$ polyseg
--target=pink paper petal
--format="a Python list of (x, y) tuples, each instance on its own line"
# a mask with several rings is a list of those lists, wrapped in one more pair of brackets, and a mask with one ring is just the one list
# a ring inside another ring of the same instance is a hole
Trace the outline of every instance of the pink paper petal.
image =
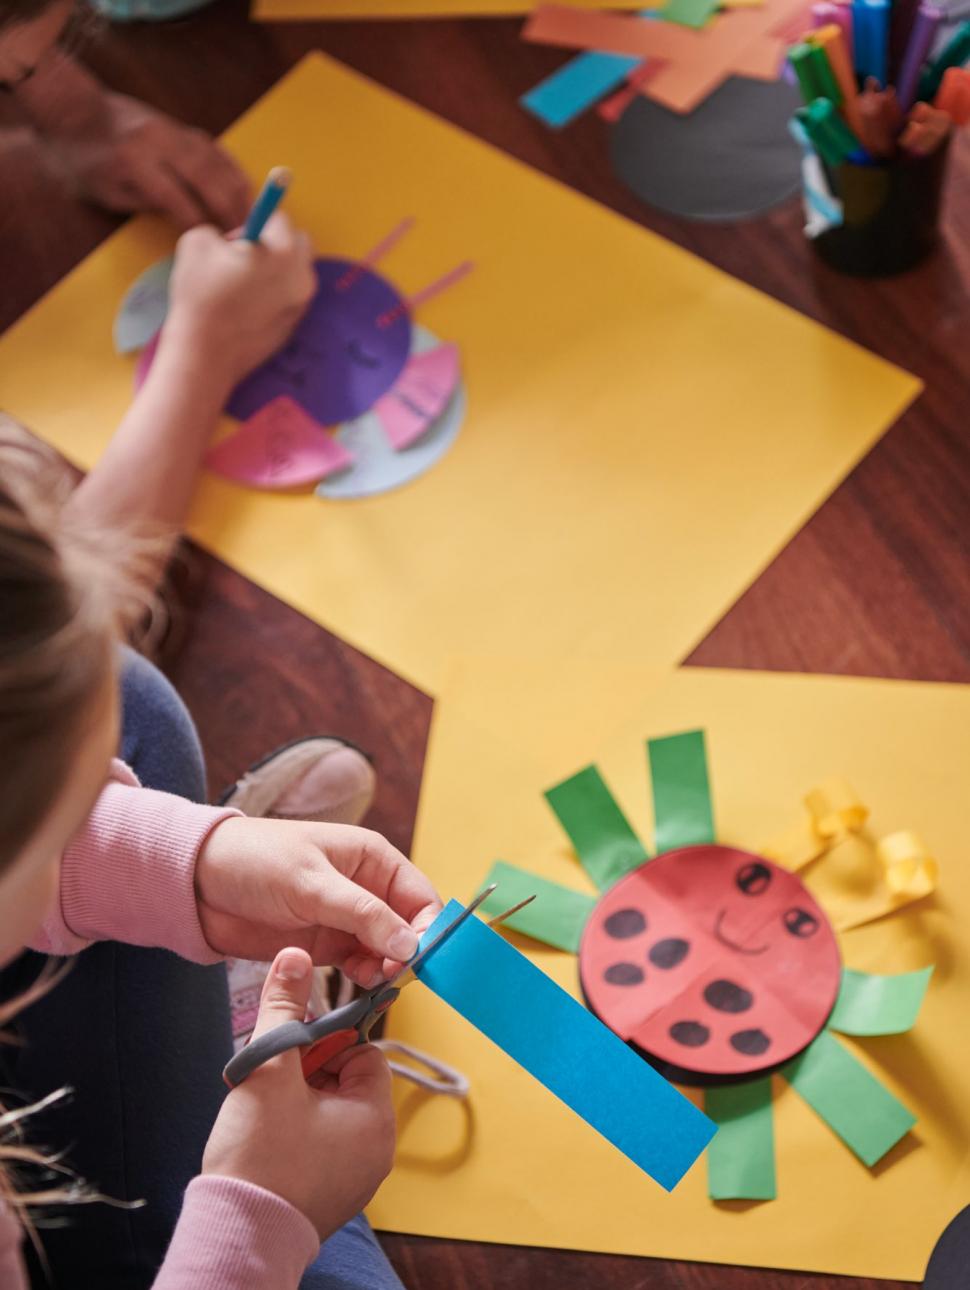
[(353, 464), (353, 455), (288, 396), (281, 396), (266, 404), (243, 424), (238, 431), (213, 447), (206, 456), (205, 463), (210, 469), (232, 480), (259, 488), (287, 488), (314, 483)]
[(458, 346), (445, 343), (411, 358), (390, 391), (376, 402), (373, 409), (379, 418), (391, 444), (398, 451), (411, 445), (429, 429), (445, 410), (457, 387), (460, 375)]

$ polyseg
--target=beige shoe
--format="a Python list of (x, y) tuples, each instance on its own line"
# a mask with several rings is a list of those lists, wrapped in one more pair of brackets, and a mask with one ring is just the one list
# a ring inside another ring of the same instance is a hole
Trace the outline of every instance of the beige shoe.
[(271, 753), (249, 769), (221, 798), (219, 804), (234, 807), (249, 816), (351, 824), (359, 824), (372, 803), (376, 788), (376, 773), (368, 757), (350, 743), (333, 736), (314, 736), (295, 741)]

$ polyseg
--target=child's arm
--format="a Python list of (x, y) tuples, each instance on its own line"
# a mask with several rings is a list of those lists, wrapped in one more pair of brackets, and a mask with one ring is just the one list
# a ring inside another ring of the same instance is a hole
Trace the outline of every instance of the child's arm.
[(102, 525), (128, 524), (150, 532), (165, 530), (175, 536), (186, 514), (209, 440), (232, 388), (251, 369), (282, 345), (309, 301), (315, 284), (309, 239), (279, 213), (268, 222), (260, 243), (225, 239), (209, 226), (194, 229), (180, 240), (170, 289), (171, 307), (149, 375), (99, 462), (76, 490), (68, 506)]

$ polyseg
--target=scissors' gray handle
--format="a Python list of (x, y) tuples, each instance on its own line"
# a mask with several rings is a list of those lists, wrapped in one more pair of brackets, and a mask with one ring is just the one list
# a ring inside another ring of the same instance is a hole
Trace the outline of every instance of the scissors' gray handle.
[(313, 1041), (312, 1023), (291, 1020), (275, 1027), (260, 1037), (251, 1041), (226, 1064), (223, 1074), (224, 1081), (230, 1088), (234, 1088), (250, 1075), (257, 1068), (274, 1057), (290, 1049), (303, 1046)]

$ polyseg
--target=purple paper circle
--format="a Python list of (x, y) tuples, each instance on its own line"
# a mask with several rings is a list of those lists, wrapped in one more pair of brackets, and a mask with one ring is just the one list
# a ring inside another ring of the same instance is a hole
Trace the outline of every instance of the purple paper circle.
[(279, 395), (289, 395), (324, 426), (332, 426), (365, 413), (393, 385), (407, 361), (411, 343), (411, 320), (401, 296), (387, 280), (347, 260), (321, 259), (314, 264), (319, 287), (313, 301), (287, 345), (235, 388), (228, 405), (229, 413), (242, 421)]

